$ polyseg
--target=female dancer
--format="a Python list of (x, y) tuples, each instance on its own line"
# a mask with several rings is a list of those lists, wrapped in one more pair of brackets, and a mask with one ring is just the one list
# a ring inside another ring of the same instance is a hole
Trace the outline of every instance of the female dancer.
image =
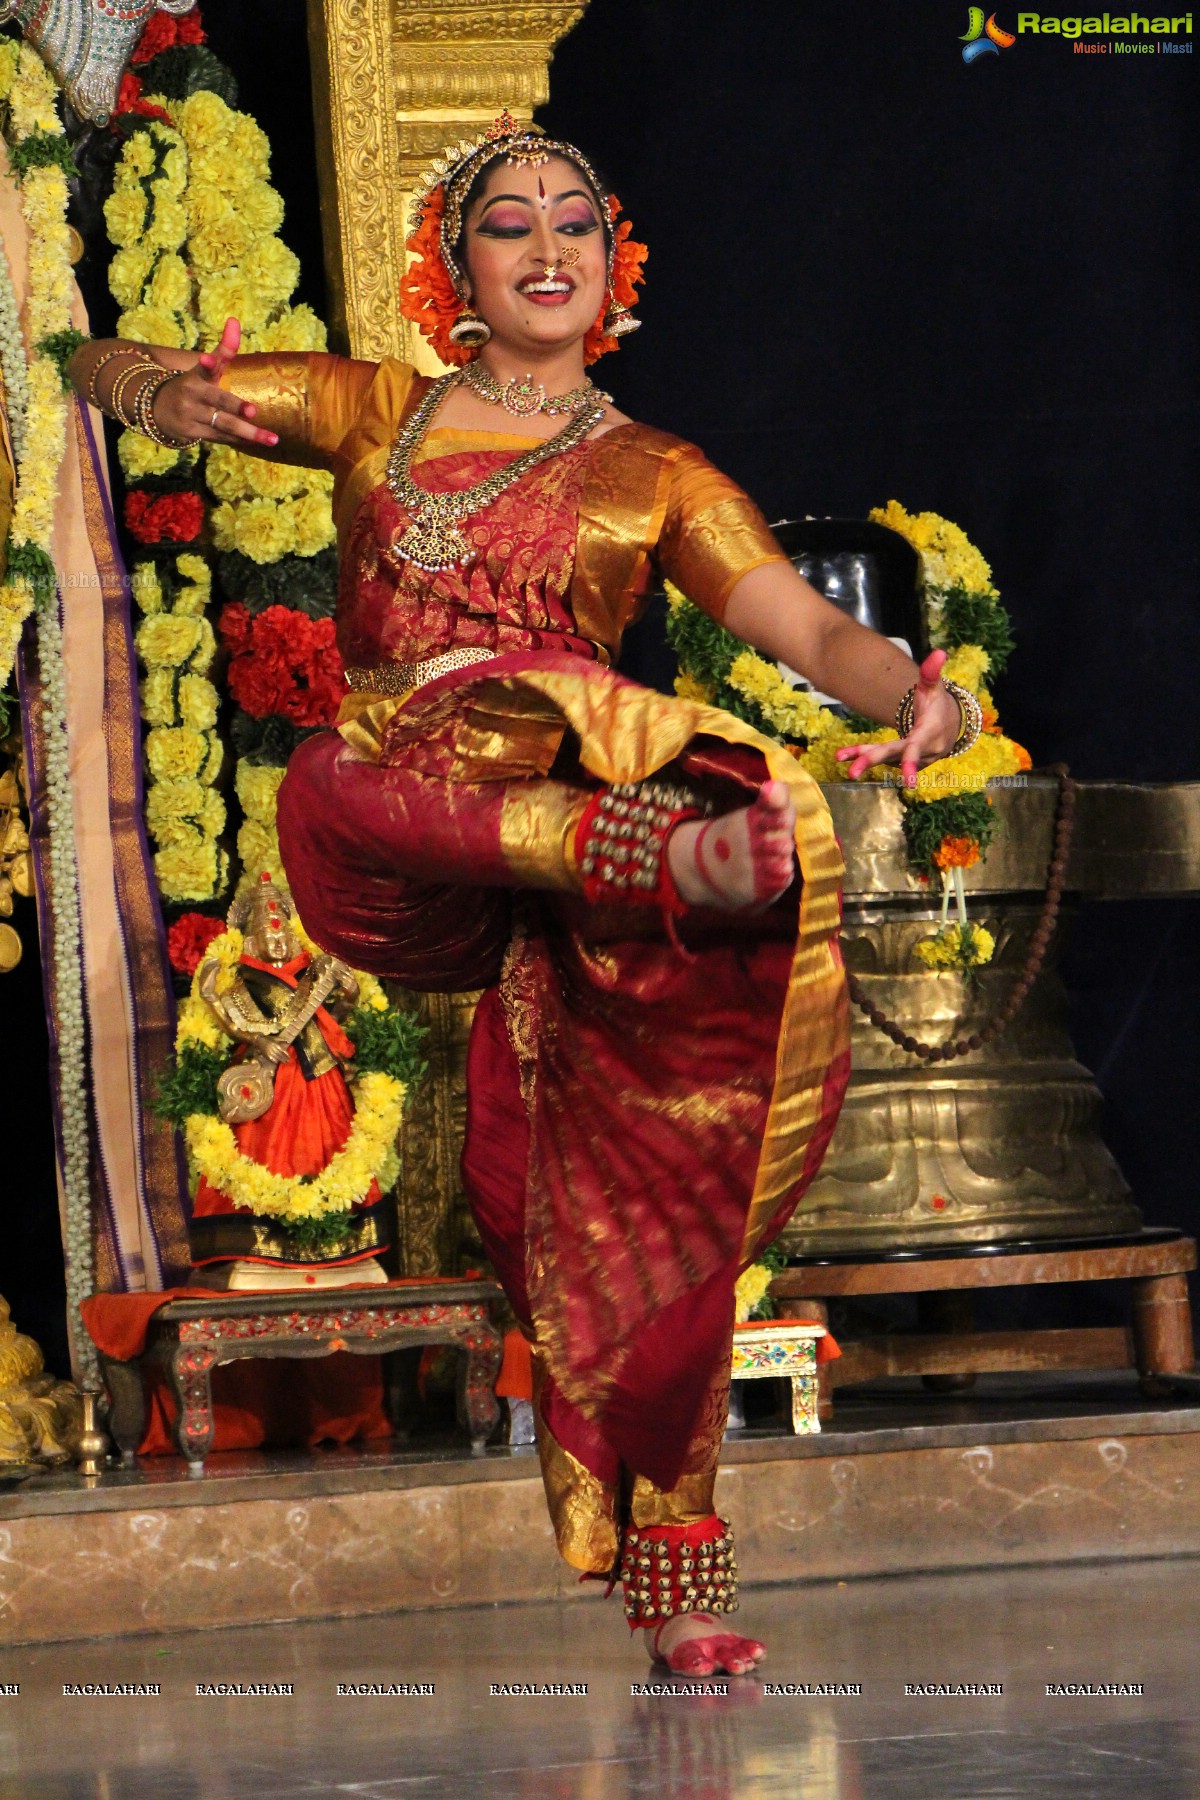
[(789, 1217), (821, 1161), (849, 1073), (847, 1010), (837, 939), (841, 860), (820, 790), (782, 749), (719, 709), (646, 691), (611, 671), (622, 636), (656, 567), (739, 636), (868, 716), (906, 719), (904, 736), (846, 752), (855, 775), (875, 761), (900, 761), (904, 774), (969, 742), (978, 722), (940, 679), (937, 652), (922, 667), (836, 609), (795, 573), (751, 501), (691, 445), (631, 421), (585, 378), (585, 366), (626, 331), (642, 253), (584, 155), (505, 119), (436, 166), (419, 199), (403, 304), (454, 372), (433, 382), (391, 358), (377, 365), (330, 355), (239, 355), (236, 320), (209, 355), (97, 343), (78, 351), (71, 371), (81, 391), (153, 434), (332, 468), (341, 561), (338, 633), (349, 689), (337, 729), (309, 738), (294, 754), (279, 797), (279, 839), (292, 892), (311, 935), (347, 961), (416, 988), (483, 989), (469, 1048), (465, 1180), (480, 1233), (534, 1351), (536, 1420), (546, 1492), (561, 1554), (585, 1577), (622, 1581), (630, 1626), (647, 1628), (651, 1653), (681, 1672), (748, 1671), (764, 1646), (727, 1628), (737, 1597), (731, 1533), (712, 1506), (727, 1401), (735, 1277)]

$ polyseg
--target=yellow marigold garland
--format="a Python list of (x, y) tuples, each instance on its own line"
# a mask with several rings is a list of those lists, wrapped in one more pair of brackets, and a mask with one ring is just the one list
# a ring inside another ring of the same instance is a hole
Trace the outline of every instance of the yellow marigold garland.
[[(675, 691), (685, 697), (726, 705), (788, 741), (797, 760), (820, 783), (847, 780), (849, 764), (837, 761), (837, 750), (859, 743), (890, 741), (897, 735), (890, 726), (864, 730), (819, 703), (807, 688), (794, 686), (775, 662), (737, 644), (726, 631), (699, 617), (680, 591), (667, 582), (671, 638), (681, 658)], [(964, 797), (977, 796), (990, 807), (986, 786), (993, 779), (1011, 777), (1030, 766), (1028, 753), (999, 730), (993, 698), (984, 683), (992, 668), (992, 654), (982, 644), (952, 640), (943, 675), (959, 682), (979, 697), (986, 726), (973, 747), (956, 757), (942, 759), (919, 770), (914, 789), (900, 789), (895, 767), (884, 763), (867, 770), (865, 779), (894, 786), (908, 809), (956, 799), (960, 804), (944, 812), (959, 828), (965, 808), (984, 841), (989, 834), (977, 800), (973, 816)], [(910, 515), (897, 501), (871, 511), (870, 518), (902, 534), (919, 551), (930, 635), (946, 645), (954, 596), (974, 610), (967, 616), (982, 619), (999, 654), (1011, 648), (988, 563), (957, 525), (932, 512)], [(994, 946), (989, 933), (968, 923), (961, 871), (979, 859), (984, 845), (960, 832), (943, 838), (931, 861), (917, 864), (941, 872), (944, 890), (943, 925), (921, 954), (930, 967), (976, 968), (990, 959)], [(929, 831), (908, 833), (915, 816), (905, 815), (910, 846), (929, 840)], [(959, 925), (949, 926), (946, 909), (952, 892), (958, 901)], [(936, 836), (942, 814), (930, 813), (927, 820)]]
[[(216, 647), (211, 626), (204, 614), (211, 600), (211, 571), (204, 555), (186, 552), (138, 557), (130, 571), (132, 597), (143, 617), (134, 639), (145, 670), (141, 684), (141, 711), (146, 724), (146, 825), (155, 845), (154, 862), (159, 889), (169, 901), (211, 900), (227, 882), (229, 861), (219, 842), (227, 812), (216, 787), (224, 756), (216, 734), (218, 692), (208, 677)], [(170, 124), (153, 118), (130, 134), (115, 165), (113, 188), (104, 208), (109, 237), (117, 247), (109, 268), (109, 287), (122, 309), (116, 328), (122, 338), (190, 349), (199, 342), (194, 278), (186, 260), (188, 157), (183, 135)], [(195, 469), (200, 452), (157, 445), (137, 431), (125, 429), (118, 441), (118, 458), (130, 484)]]
[(283, 873), (275, 821), (277, 795), (285, 773), (285, 767), (270, 765), (256, 765), (242, 758), (237, 765), (235, 775), (235, 791), (245, 817), (238, 833), (237, 848), (243, 869), (254, 876), (266, 871), (277, 881)]
[[(27, 347), (27, 396), (21, 444), (17, 447), (16, 487), (9, 540), (13, 552), (26, 546), (51, 558), (59, 471), (66, 444), (68, 404), (57, 362), (37, 346), (70, 328), (71, 274), (67, 220), (68, 185), (66, 171), (56, 163), (30, 166), (18, 177), (23, 215), (28, 229), (28, 274), (25, 320)], [(32, 46), (8, 41), (0, 58), (0, 102), (7, 108), (7, 138), (15, 149), (34, 136), (63, 138), (56, 83)], [(9, 680), (23, 624), (35, 605), (35, 586), (29, 575), (11, 568), (0, 589), (0, 688)]]
[(197, 1172), (236, 1206), (286, 1222), (317, 1218), (349, 1209), (366, 1198), (373, 1182), (383, 1177), (402, 1119), (405, 1085), (382, 1072), (366, 1072), (353, 1083), (355, 1109), (350, 1135), (323, 1170), (309, 1179), (281, 1176), (245, 1156), (239, 1149), (231, 1127), (213, 1114), (192, 1114), (184, 1125), (185, 1144)]
[[(120, 336), (178, 347), (212, 347), (229, 315), (241, 319), (244, 350), (324, 350), (326, 328), (309, 307), (289, 304), (300, 271), (296, 257), (275, 235), (283, 219), (283, 201), (269, 182), (269, 144), (256, 122), (204, 88), (177, 102), (151, 96), (172, 121), (149, 120), (127, 138), (104, 214), (116, 249), (109, 271), (110, 286), (121, 307)], [(218, 697), (207, 677), (209, 638), (195, 641), (177, 623), (207, 606), (212, 584), (205, 558), (186, 554), (175, 559), (180, 582), (166, 600), (155, 560), (136, 562), (131, 575), (135, 600), (144, 614), (165, 614), (172, 624), (143, 622), (137, 641), (146, 666), (141, 705), (147, 724), (147, 824), (157, 843), (155, 862), (160, 889), (169, 901), (202, 901), (218, 895), (228, 880), (228, 858), (217, 842), (226, 814), (213, 788), (223, 762), (214, 735)], [(334, 542), (329, 473), (264, 462), (225, 445), (203, 451), (208, 488), (217, 502), (209, 518), (216, 550), (235, 549), (261, 564), (315, 553)], [(235, 786), (245, 814), (236, 846), (242, 866), (281, 874), (272, 794), (256, 769), (239, 762)], [(161, 446), (128, 430), (119, 438), (118, 455), (128, 481), (174, 474), (198, 455)]]
[(215, 653), (215, 636), (205, 612), (211, 590), (211, 573), (206, 558), (193, 552), (182, 552), (166, 563), (149, 559), (134, 565), (130, 580), (134, 601), (143, 616), (135, 632), (135, 644), (145, 670), (141, 685), (141, 711), (148, 728), (144, 744), (147, 777), (145, 813), (147, 828), (156, 845), (154, 860), (159, 889), (171, 899), (204, 901), (220, 891), (228, 877), (228, 857), (218, 842), (226, 823), (226, 806), (215, 786), (223, 764), (223, 750), (216, 733), (218, 693), (208, 676)]
[(749, 1265), (738, 1278), (735, 1287), (735, 1323), (746, 1323), (765, 1297), (774, 1275), (774, 1269), (768, 1264), (757, 1262)]
[(927, 967), (933, 969), (957, 969), (964, 970), (981, 967), (991, 960), (995, 947), (994, 936), (985, 928), (970, 921), (945, 925), (932, 936), (918, 943), (915, 948), (918, 959)]
[[(188, 225), (187, 255), (195, 278), (199, 341), (206, 348), (216, 342), (229, 315), (241, 320), (244, 351), (326, 349), (326, 328), (310, 307), (290, 304), (300, 270), (296, 257), (276, 236), (283, 219), (283, 202), (269, 182), (270, 146), (257, 124), (209, 90), (200, 90), (169, 109), (189, 154), (189, 176), (183, 201)], [(273, 564), (287, 556), (311, 556), (333, 543), (332, 476), (327, 471), (295, 468), (249, 456), (230, 446), (215, 446), (206, 453), (206, 483), (216, 503), (209, 518), (216, 550), (236, 550), (258, 564)], [(243, 870), (283, 875), (275, 826), (275, 799), (283, 770), (258, 767), (242, 758), (235, 770), (235, 790), (245, 816), (237, 836), (237, 854)]]
[(995, 595), (990, 566), (959, 526), (935, 513), (909, 514), (898, 501), (890, 500), (883, 508), (871, 508), (868, 517), (904, 536), (920, 554), (925, 586), (944, 588), (960, 585), (971, 591)]

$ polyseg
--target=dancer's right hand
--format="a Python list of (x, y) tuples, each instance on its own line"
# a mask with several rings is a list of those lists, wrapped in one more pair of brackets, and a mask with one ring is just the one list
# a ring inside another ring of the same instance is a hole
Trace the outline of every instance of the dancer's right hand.
[(252, 402), (242, 400), (218, 384), (223, 370), (237, 355), (240, 344), (240, 322), (235, 318), (228, 318), (216, 349), (199, 355), (194, 366), (164, 385), (154, 400), (154, 420), (161, 430), (172, 438), (243, 445), (249, 442), (266, 447), (278, 444), (278, 435), (254, 425), (256, 409)]

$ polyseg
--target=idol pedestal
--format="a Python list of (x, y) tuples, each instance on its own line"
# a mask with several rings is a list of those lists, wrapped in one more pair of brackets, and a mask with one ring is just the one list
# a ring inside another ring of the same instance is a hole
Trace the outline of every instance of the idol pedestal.
[[(1200, 784), (1080, 783), (1058, 932), (1025, 1001), (1006, 1032), (967, 1056), (929, 1064), (907, 1053), (854, 1008), (850, 1087), (825, 1160), (779, 1242), (796, 1258), (1034, 1241), (1100, 1238), (1141, 1231), (1144, 1217), (1101, 1136), (1101, 1095), (1089, 1070), (1078, 1060), (1067, 1029), (1067, 1002), (1055, 955), (1083, 902), (1200, 894)], [(846, 964), (867, 998), (917, 1039), (933, 1045), (974, 1035), (1001, 1009), (1026, 961), (1048, 875), (1059, 785), (1054, 777), (1031, 775), (1024, 786), (991, 789), (999, 829), (985, 860), (964, 874), (971, 919), (993, 933), (996, 954), (975, 979), (924, 967), (916, 948), (938, 925), (940, 897), (908, 865), (898, 794), (885, 786), (828, 785), (825, 790), (846, 860), (842, 943)]]

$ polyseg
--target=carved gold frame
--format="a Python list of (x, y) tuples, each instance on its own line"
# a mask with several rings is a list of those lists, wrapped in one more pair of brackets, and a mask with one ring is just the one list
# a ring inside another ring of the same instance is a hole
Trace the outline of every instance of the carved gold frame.
[[(368, 361), (396, 355), (424, 372), (439, 373), (442, 365), (398, 311), (408, 209), (419, 177), (446, 145), (477, 133), (505, 108), (524, 123), (548, 96), (548, 66), (555, 44), (582, 16), (587, 0), (511, 7), (464, 0), (307, 0), (322, 221), (334, 345)], [(399, 1262), (405, 1274), (427, 1274), (456, 1269), (461, 1259), (480, 1254), (461, 1187), (459, 1161), (465, 1114), (465, 1049), (477, 995), (430, 994), (411, 997), (429, 1029), (430, 1077), (413, 1092), (400, 1139), (404, 1170), (397, 1210)]]
[(555, 44), (581, 18), (588, 0), (510, 7), (469, 0), (307, 0), (326, 267), (335, 343), (368, 360), (395, 355), (432, 374), (443, 366), (400, 314), (396, 299), (405, 261), (404, 240), (408, 208), (420, 175), (447, 144), (476, 133), (504, 108), (524, 122), (548, 96), (548, 66)]

